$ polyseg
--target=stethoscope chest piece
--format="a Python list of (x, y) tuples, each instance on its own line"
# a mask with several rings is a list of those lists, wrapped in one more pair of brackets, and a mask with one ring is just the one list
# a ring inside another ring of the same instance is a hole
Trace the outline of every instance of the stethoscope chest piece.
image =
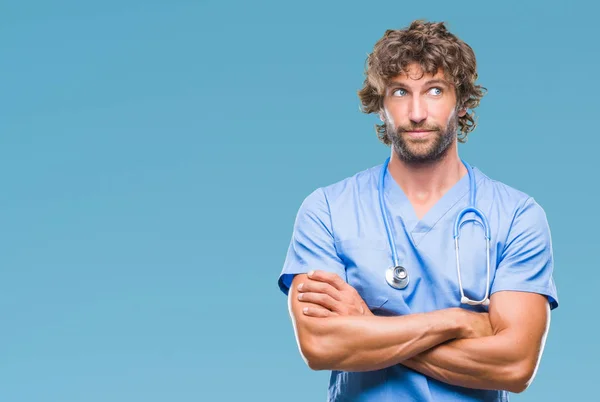
[(392, 287), (396, 289), (403, 289), (407, 287), (409, 282), (409, 278), (407, 270), (403, 267), (399, 265), (393, 266), (387, 269), (386, 274), (386, 280), (388, 284)]

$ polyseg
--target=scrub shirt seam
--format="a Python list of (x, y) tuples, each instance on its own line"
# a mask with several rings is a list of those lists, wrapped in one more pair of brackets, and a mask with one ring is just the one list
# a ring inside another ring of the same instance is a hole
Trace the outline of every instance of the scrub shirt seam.
[(530, 286), (532, 287), (506, 286), (498, 286), (498, 288), (491, 290), (490, 294), (492, 294), (501, 291), (515, 291), (528, 292), (541, 293), (546, 294), (553, 297), (548, 290), (552, 290), (548, 286), (544, 287)]
[(506, 249), (508, 245), (508, 241), (515, 221), (518, 214), (532, 197), (528, 196), (529, 197), (526, 197), (523, 203), (519, 205), (518, 205), (513, 214), (507, 233), (504, 241), (504, 245), (502, 251), (498, 257), (495, 265), (499, 265), (506, 251)]
[(325, 201), (325, 203), (327, 207), (327, 211), (329, 219), (329, 230), (331, 235), (334, 242), (335, 244), (335, 236), (333, 228), (333, 224), (331, 216), (331, 210), (328, 199), (325, 192), (323, 188), (322, 187), (317, 190), (320, 190), (322, 194)]
[(337, 244), (338, 240), (336, 239), (335, 230), (334, 230), (330, 204), (324, 189), (320, 188), (327, 206), (327, 210), (329, 219), (330, 232), (333, 242), (333, 246), (336, 254), (338, 258), (342, 259), (338, 250)]

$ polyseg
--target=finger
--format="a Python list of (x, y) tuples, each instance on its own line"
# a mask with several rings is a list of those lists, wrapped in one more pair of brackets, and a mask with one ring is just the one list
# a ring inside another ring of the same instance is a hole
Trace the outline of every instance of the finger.
[(330, 296), (337, 301), (341, 301), (342, 297), (340, 291), (328, 283), (311, 280), (309, 280), (299, 284), (297, 288), (298, 291), (304, 293), (310, 292), (315, 293), (321, 293), (326, 294)]
[(311, 305), (303, 308), (303, 313), (308, 316), (317, 317), (322, 317), (320, 318), (328, 317), (334, 315), (338, 315), (324, 308), (316, 306)]
[(320, 270), (317, 270), (308, 272), (308, 277), (313, 280), (327, 283), (331, 285), (338, 290), (343, 290), (344, 286), (346, 283), (339, 275), (332, 273)]
[(325, 308), (331, 311), (338, 311), (340, 303), (327, 294), (319, 293), (314, 293), (302, 293), (298, 294), (298, 300), (315, 304)]

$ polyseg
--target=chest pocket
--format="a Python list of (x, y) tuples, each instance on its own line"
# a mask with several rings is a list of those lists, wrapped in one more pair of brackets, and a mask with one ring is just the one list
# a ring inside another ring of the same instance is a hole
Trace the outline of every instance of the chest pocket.
[(335, 242), (339, 256), (345, 264), (348, 283), (356, 289), (362, 298), (374, 314), (379, 315), (388, 315), (385, 306), (389, 299), (389, 295), (386, 287), (389, 287), (385, 281), (385, 271), (392, 263), (387, 240), (383, 239), (371, 239), (358, 238)]

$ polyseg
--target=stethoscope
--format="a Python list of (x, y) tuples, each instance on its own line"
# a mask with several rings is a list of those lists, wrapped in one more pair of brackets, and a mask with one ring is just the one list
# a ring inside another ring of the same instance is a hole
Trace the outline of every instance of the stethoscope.
[[(475, 207), (476, 193), (476, 189), (475, 178), (471, 166), (463, 160), (461, 161), (467, 169), (469, 178), (469, 189), (470, 201), (469, 206), (461, 210), (455, 219), (453, 235), (455, 244), (457, 275), (461, 299), (461, 303), (471, 305), (489, 305), (490, 271), (490, 248), (491, 232), (489, 226), (488, 221), (483, 212)], [(465, 296), (461, 278), (458, 241), (461, 227), (468, 222), (473, 222), (482, 225), (485, 233), (486, 244), (487, 272), (486, 292), (484, 298), (480, 300), (473, 300)], [(383, 199), (384, 187), (384, 179), (390, 159), (389, 156), (384, 163), (381, 170), (378, 191), (380, 208), (385, 226), (390, 247), (392, 253), (393, 265), (387, 269), (385, 275), (387, 283), (392, 287), (396, 289), (403, 289), (408, 286), (410, 279), (407, 269), (400, 265), (396, 249), (394, 236), (390, 226), (389, 220)], [(462, 221), (464, 215), (471, 212), (474, 213), (481, 221), (472, 218)]]

